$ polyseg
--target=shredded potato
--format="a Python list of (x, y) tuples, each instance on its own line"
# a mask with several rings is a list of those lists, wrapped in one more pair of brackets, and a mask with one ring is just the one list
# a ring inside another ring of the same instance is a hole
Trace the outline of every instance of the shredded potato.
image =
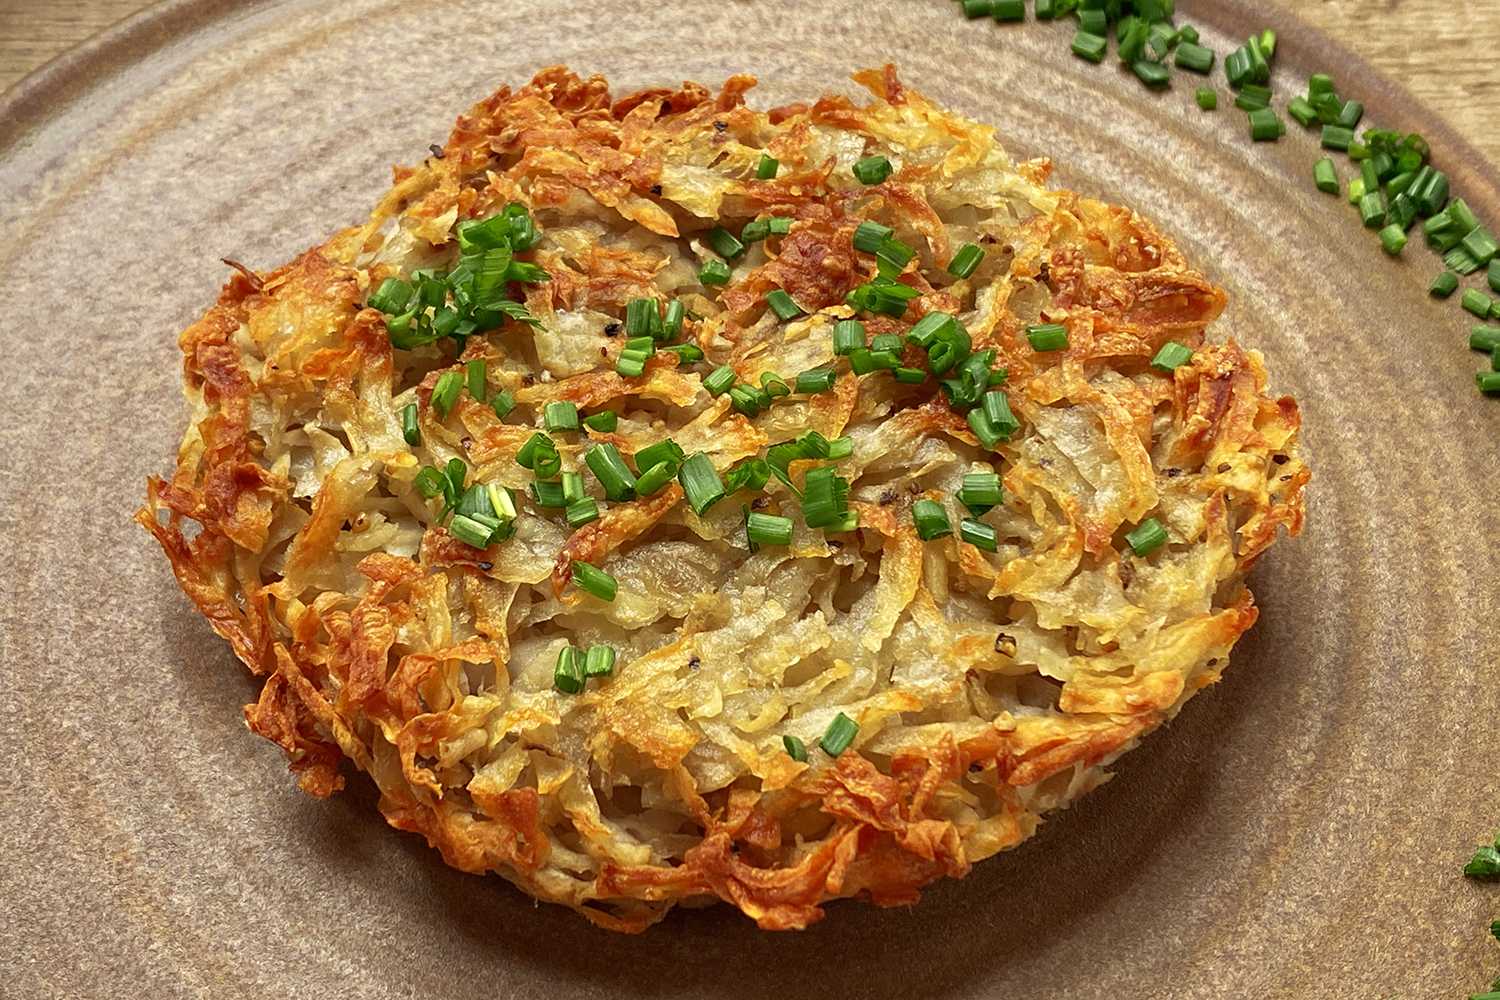
[[(245, 713), (250, 729), (283, 747), (306, 792), (327, 797), (344, 786), (344, 758), (374, 779), (389, 824), (422, 835), (460, 870), (498, 873), (538, 898), (570, 905), (603, 927), (640, 931), (680, 901), (726, 900), (767, 929), (805, 928), (838, 896), (894, 905), (1031, 835), (1041, 817), (1103, 782), (1107, 765), (1218, 677), (1257, 611), (1242, 578), (1282, 529), (1300, 530), (1308, 472), (1297, 454), (1297, 404), (1269, 396), (1259, 354), (1203, 338), (1226, 298), (1135, 213), (1046, 187), (1047, 161), (1012, 162), (987, 127), (953, 116), (902, 85), (889, 67), (855, 76), (874, 96), (863, 107), (839, 96), (762, 113), (743, 103), (752, 78), (733, 76), (716, 96), (695, 83), (612, 99), (605, 82), (552, 67), (518, 90), (502, 89), (461, 116), (441, 156), (402, 170), (370, 219), (269, 273), (235, 272), (214, 307), (180, 336), (192, 420), (170, 480), (153, 479), (139, 519), (163, 547), (185, 592), (264, 686)], [(611, 441), (626, 455), (669, 435), (720, 469), (810, 429), (852, 440), (840, 465), (860, 527), (840, 536), (804, 526), (796, 495), (776, 479), (694, 515), (676, 483), (573, 531), (559, 513), (523, 502), (515, 536), (481, 551), (451, 536), (413, 484), (419, 468), (461, 457), (479, 480), (524, 490), (532, 477), (515, 456), (554, 399), (620, 413), (614, 431), (556, 435), (564, 470), (583, 471), (588, 441)], [(989, 453), (935, 388), (842, 369), (832, 392), (787, 398), (753, 418), (703, 391), (701, 377), (725, 363), (746, 381), (832, 363), (831, 325), (853, 314), (844, 297), (876, 271), (850, 239), (862, 219), (879, 220), (919, 251), (904, 279), (921, 291), (903, 319), (865, 318), (872, 333), (903, 332), (928, 310), (954, 312), (981, 349), (993, 348), (1021, 429)], [(528, 206), (543, 234), (530, 256), (551, 278), (524, 291), (539, 328), (516, 322), (467, 340), (396, 351), (367, 296), (383, 279), (454, 260), (457, 221), (488, 216), (513, 200)], [(625, 302), (640, 295), (684, 301), (685, 335), (709, 360), (694, 367), (658, 352), (638, 379), (615, 373)], [(921, 541), (910, 508), (926, 497), (965, 517), (954, 496), (965, 473), (992, 468), (1003, 476), (1004, 502), (979, 518), (998, 535), (993, 555), (952, 537)], [(708, 230), (771, 215), (794, 219), (789, 233), (751, 246), (721, 289), (698, 284)], [(441, 418), (429, 401), (438, 376), (478, 357), (518, 405), (504, 418), (466, 394)], [(559, 650), (568, 642), (616, 647), (615, 673), (569, 695), (552, 685)], [(790, 546), (749, 547), (740, 507), (751, 504), (797, 525)], [(607, 604), (568, 585), (578, 559), (615, 574), (620, 596)], [(839, 712), (859, 723), (853, 747), (833, 758), (816, 745)], [(1167, 545), (1137, 556), (1123, 536), (1149, 515), (1167, 527)], [(1066, 323), (1066, 350), (1032, 351), (1025, 326)], [(897, 167), (884, 183), (860, 185), (850, 164), (879, 153)], [(961, 244), (983, 247), (984, 262), (966, 279), (944, 270)], [(781, 323), (764, 303), (773, 289), (786, 289), (808, 314)], [(1174, 373), (1148, 364), (1171, 339), (1195, 351)], [(405, 443), (398, 414), (418, 403), (422, 444)], [(781, 161), (776, 178), (755, 178), (762, 152)], [(805, 764), (782, 748), (789, 735), (811, 748)]]

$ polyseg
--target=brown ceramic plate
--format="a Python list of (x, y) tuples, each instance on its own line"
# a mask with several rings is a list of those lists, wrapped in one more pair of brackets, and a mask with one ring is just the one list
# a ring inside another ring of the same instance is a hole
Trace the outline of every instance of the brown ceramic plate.
[[(644, 996), (1455, 997), (1500, 972), (1486, 929), (1498, 899), (1457, 875), (1466, 853), (1496, 822), (1500, 544), (1496, 525), (1500, 408), (1475, 396), (1463, 314), (1424, 295), (1437, 260), (1418, 245), (1390, 262), (1347, 205), (1312, 189), (1315, 141), (1296, 127), (1280, 144), (1251, 147), (1240, 112), (1200, 113), (1188, 77), (1156, 96), (1118, 69), (1070, 59), (1064, 25), (965, 23), (950, 0), (867, 0), (859, 4), (709, 2), (388, 4), (374, 0), (243, 5), (202, 1), (163, 4), (49, 67), (0, 100), (0, 319), (8, 360), (1, 383), (6, 565), (0, 610), (5, 705), (0, 750), (11, 776), (0, 802), (0, 992), (8, 996), (599, 997)], [(979, 865), (966, 881), (938, 885), (912, 910), (835, 903), (826, 922), (800, 935), (767, 935), (727, 908), (679, 912), (641, 938), (608, 935), (561, 908), (535, 905), (504, 882), (454, 873), (416, 838), (386, 828), (363, 781), (327, 805), (297, 793), (277, 749), (246, 734), (239, 713), (252, 685), (180, 593), (155, 547), (130, 519), (148, 473), (166, 469), (183, 422), (175, 334), (214, 298), (226, 255), (266, 268), (363, 216), (396, 162), (415, 162), (472, 100), (553, 61), (607, 74), (620, 88), (754, 72), (762, 105), (845, 88), (850, 70), (890, 59), (932, 98), (1000, 127), (1013, 153), (1053, 155), (1061, 184), (1147, 212), (1233, 299), (1217, 330), (1265, 350), (1276, 386), (1301, 399), (1313, 484), (1309, 531), (1262, 562), (1252, 583), (1263, 612), (1222, 683), (1119, 764), (1117, 779), (1015, 851)], [(1323, 36), (1257, 4), (1195, 2), (1190, 13), (1220, 52), (1266, 20), (1282, 31), (1277, 80), (1290, 90), (1312, 69), (1331, 69), (1378, 123), (1423, 130), (1480, 216), (1500, 223), (1500, 176), (1413, 99)]]

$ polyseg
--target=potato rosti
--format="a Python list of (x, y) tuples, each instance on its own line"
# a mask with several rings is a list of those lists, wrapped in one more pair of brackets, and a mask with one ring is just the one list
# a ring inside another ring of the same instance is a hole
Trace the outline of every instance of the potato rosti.
[(910, 903), (923, 885), (1026, 839), (1042, 815), (1103, 782), (1106, 766), (1218, 676), (1257, 612), (1242, 577), (1283, 528), (1299, 531), (1308, 472), (1297, 456), (1297, 405), (1268, 396), (1258, 354), (1203, 338), (1226, 298), (1137, 214), (1046, 187), (1047, 161), (1012, 162), (989, 129), (946, 112), (900, 84), (891, 68), (855, 76), (875, 97), (865, 106), (837, 96), (762, 112), (744, 105), (751, 77), (612, 98), (605, 82), (555, 68), (479, 102), (421, 167), (401, 170), (370, 218), (269, 274), (238, 268), (212, 309), (180, 337), (193, 416), (171, 481), (153, 480), (140, 519), (165, 549), (183, 589), (263, 684), (249, 727), (284, 748), (308, 793), (337, 792), (345, 756), (374, 779), (389, 823), (423, 835), (456, 868), (501, 874), (538, 898), (568, 904), (603, 926), (638, 931), (680, 901), (728, 900), (767, 929), (806, 927), (833, 897)]

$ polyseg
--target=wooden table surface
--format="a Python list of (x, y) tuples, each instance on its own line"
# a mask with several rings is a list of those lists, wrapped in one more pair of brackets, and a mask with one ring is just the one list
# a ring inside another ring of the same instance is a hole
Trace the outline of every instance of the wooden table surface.
[[(1492, 112), (1500, 101), (1500, 59), (1496, 59), (1492, 40), (1500, 37), (1500, 3), (1456, 5), (1447, 0), (1277, 0), (1367, 57), (1372, 63), (1401, 82), (1449, 120), (1461, 134), (1493, 160), (1500, 161), (1500, 130), (1495, 130)], [(148, 4), (135, 0), (0, 0), (0, 90), (56, 55)], [(1193, 0), (1182, 0), (1180, 12), (1190, 19)]]

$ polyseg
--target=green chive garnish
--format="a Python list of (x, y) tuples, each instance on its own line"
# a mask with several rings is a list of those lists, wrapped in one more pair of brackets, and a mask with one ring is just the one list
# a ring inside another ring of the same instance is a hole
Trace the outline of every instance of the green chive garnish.
[(1276, 141), (1285, 133), (1285, 124), (1272, 108), (1264, 108), (1250, 111), (1248, 115), (1252, 140), (1257, 142)]
[(820, 744), (824, 752), (834, 757), (841, 755), (852, 743), (859, 730), (858, 725), (843, 712), (839, 712), (830, 724), (821, 739)]
[(1090, 33), (1081, 27), (1075, 35), (1071, 44), (1071, 50), (1077, 56), (1093, 63), (1101, 63), (1108, 51), (1108, 43), (1107, 38), (1100, 34)]
[(635, 492), (640, 496), (650, 496), (656, 493), (675, 477), (677, 470), (677, 464), (669, 461), (663, 461), (651, 466), (637, 466), (643, 469), (635, 484)]
[(999, 475), (993, 472), (987, 473), (968, 473), (964, 475), (957, 497), (970, 512), (978, 516), (997, 506), (1003, 502), (1003, 491)]
[(1435, 298), (1445, 299), (1452, 295), (1458, 285), (1458, 278), (1454, 273), (1445, 270), (1436, 276), (1429, 287), (1429, 294)]
[(866, 331), (864, 325), (855, 320), (842, 320), (835, 325), (833, 335), (833, 350), (836, 355), (848, 355), (859, 349), (866, 347)]
[(721, 226), (711, 230), (707, 236), (707, 243), (714, 251), (727, 260), (731, 260), (744, 253), (745, 245), (726, 229)]
[(881, 183), (889, 177), (893, 169), (892, 165), (886, 157), (877, 155), (863, 158), (857, 161), (852, 168), (852, 172), (856, 179), (865, 185), (873, 185)]
[(1215, 63), (1216, 55), (1212, 49), (1190, 42), (1184, 42), (1179, 44), (1175, 52), (1174, 61), (1177, 67), (1201, 74), (1206, 75), (1210, 73)]
[(959, 278), (967, 278), (973, 274), (985, 256), (984, 251), (978, 245), (971, 243), (964, 243), (954, 255), (947, 268), (949, 274)]
[(942, 506), (937, 502), (927, 499), (917, 500), (912, 509), (913, 517), (919, 538), (923, 540), (931, 540), (952, 534), (951, 524)]
[(1217, 95), (1216, 91), (1210, 88), (1199, 87), (1195, 92), (1195, 101), (1202, 111), (1212, 111), (1217, 109), (1218, 103)]
[(589, 647), (584, 658), (584, 674), (589, 678), (609, 676), (613, 673), (617, 657), (616, 649), (606, 644), (594, 644)]
[(450, 535), (475, 548), (486, 548), (489, 543), (492, 529), (465, 515), (455, 515), (448, 524), (448, 531)]
[(568, 505), (565, 510), (565, 516), (570, 527), (576, 529), (600, 518), (600, 512), (597, 502), (592, 498), (585, 497)]
[(584, 455), (585, 463), (604, 487), (606, 496), (611, 501), (619, 502), (633, 499), (635, 495), (636, 478), (624, 461), (616, 447), (607, 441), (591, 445)]
[(855, 249), (867, 253), (876, 253), (885, 241), (893, 236), (893, 229), (872, 221), (867, 220), (860, 223), (854, 234), (852, 242)]
[(1151, 366), (1165, 372), (1172, 372), (1178, 367), (1190, 361), (1193, 355), (1192, 349), (1174, 341), (1170, 341), (1163, 344), (1151, 361)]
[(1466, 289), (1463, 294), (1461, 301), (1462, 308), (1480, 319), (1487, 318), (1492, 306), (1492, 300), (1482, 292), (1475, 289)]
[(689, 504), (697, 515), (701, 516), (715, 503), (725, 496), (725, 488), (711, 462), (705, 454), (699, 452), (686, 459), (678, 470), (678, 478), (684, 490)]
[(503, 420), (514, 408), (516, 404), (513, 396), (510, 392), (502, 390), (494, 394), (491, 399), (491, 404), (497, 417)]
[(698, 278), (701, 284), (706, 286), (727, 284), (731, 277), (731, 268), (721, 260), (709, 260), (702, 265), (698, 274)]
[(800, 394), (815, 394), (830, 391), (836, 382), (837, 372), (830, 368), (816, 368), (799, 373), (796, 378), (795, 385), (795, 391)]
[(572, 564), (572, 580), (578, 588), (606, 602), (613, 602), (617, 594), (618, 584), (615, 577), (587, 562), (575, 560)]
[(793, 760), (805, 763), (808, 759), (807, 747), (801, 739), (792, 735), (784, 735), (782, 739), (783, 745), (787, 753)]
[(1407, 233), (1400, 225), (1391, 224), (1381, 230), (1379, 236), (1383, 249), (1388, 255), (1397, 256), (1403, 251), (1408, 241)]
[(1067, 348), (1069, 344), (1067, 329), (1061, 324), (1044, 324), (1026, 326), (1026, 334), (1033, 350), (1040, 352), (1060, 350)]
[(602, 410), (583, 419), (582, 424), (589, 429), (603, 433), (610, 433), (616, 429), (618, 422), (618, 414), (613, 410)]
[(788, 517), (751, 512), (747, 517), (747, 534), (751, 543), (759, 545), (790, 545), (793, 533), (793, 521)]
[(796, 318), (805, 312), (786, 291), (778, 288), (766, 294), (765, 301), (779, 319), (786, 321)]
[(585, 675), (579, 651), (571, 645), (566, 645), (560, 650), (554, 671), (554, 686), (560, 691), (567, 694), (579, 694), (585, 686)]
[(998, 548), (996, 529), (979, 521), (971, 519), (962, 519), (960, 526), (959, 535), (961, 540), (989, 552), (996, 552)]
[(1126, 535), (1126, 540), (1136, 555), (1144, 556), (1154, 551), (1167, 541), (1167, 534), (1160, 521), (1153, 517), (1142, 522), (1133, 530)]
[(779, 168), (779, 161), (766, 154), (762, 154), (757, 164), (756, 173), (757, 179), (765, 180), (776, 178)]
[(577, 431), (580, 427), (579, 415), (576, 405), (569, 401), (554, 401), (546, 404), (544, 408), (543, 420), (545, 429), (549, 432)]
[(415, 447), (421, 444), (421, 435), (418, 420), (418, 405), (414, 402), (406, 405), (402, 411), (401, 417), (403, 437), (407, 444)]
[(723, 365), (713, 371), (710, 375), (703, 379), (703, 386), (712, 396), (718, 396), (728, 391), (733, 385), (735, 381), (735, 371), (728, 365)]
[(445, 419), (456, 402), (464, 384), (463, 376), (455, 371), (448, 371), (439, 377), (434, 386), (431, 396), (431, 404), (438, 414), (440, 419)]

